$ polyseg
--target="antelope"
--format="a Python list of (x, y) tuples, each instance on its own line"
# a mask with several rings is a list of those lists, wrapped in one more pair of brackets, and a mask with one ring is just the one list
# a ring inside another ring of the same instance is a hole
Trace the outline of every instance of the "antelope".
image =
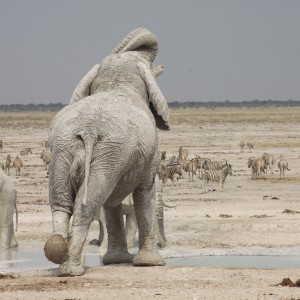
[(23, 168), (23, 163), (21, 159), (18, 156), (17, 154), (17, 156), (14, 160), (13, 162), (13, 166), (16, 170), (16, 176), (18, 176), (19, 175), (20, 177), (20, 171), (22, 166)]

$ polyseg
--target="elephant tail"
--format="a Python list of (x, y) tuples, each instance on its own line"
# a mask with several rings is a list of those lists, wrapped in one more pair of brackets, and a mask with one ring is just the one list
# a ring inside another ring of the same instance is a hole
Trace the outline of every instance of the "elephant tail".
[(81, 138), (83, 139), (85, 146), (85, 170), (84, 189), (84, 195), (82, 199), (82, 211), (84, 212), (85, 210), (87, 199), (88, 188), (88, 184), (90, 172), (90, 168), (93, 152), (94, 143), (94, 139), (88, 138), (89, 139), (85, 139), (84, 137)]

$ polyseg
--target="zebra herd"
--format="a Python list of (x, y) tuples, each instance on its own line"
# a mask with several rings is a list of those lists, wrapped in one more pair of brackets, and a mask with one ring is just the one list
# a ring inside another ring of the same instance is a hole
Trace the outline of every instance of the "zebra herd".
[[(178, 186), (178, 180), (184, 178), (185, 174), (188, 174), (188, 181), (194, 181), (194, 176), (198, 175), (199, 180), (203, 180), (204, 193), (208, 191), (207, 184), (209, 181), (214, 182), (219, 182), (220, 190), (223, 191), (223, 187), (227, 176), (233, 174), (232, 165), (228, 163), (226, 159), (218, 160), (212, 160), (208, 158), (203, 158), (199, 156), (189, 159), (188, 158), (188, 150), (180, 146), (178, 152), (178, 156), (173, 156), (167, 160), (166, 155), (166, 151), (161, 152), (160, 164), (158, 170), (158, 174), (164, 186), (166, 185), (168, 180), (170, 180), (172, 184)], [(258, 179), (263, 178), (265, 174), (269, 173), (273, 174), (275, 165), (277, 160), (274, 154), (264, 153), (261, 157), (257, 158), (253, 157), (249, 157), (247, 164), (251, 171), (252, 179)], [(280, 172), (279, 178), (282, 179), (285, 175), (285, 171), (289, 169), (287, 160), (281, 155), (277, 164)], [(251, 152), (254, 146), (253, 142), (247, 142), (247, 146), (249, 147), (249, 152)]]
[[(248, 168), (250, 168), (252, 172), (252, 179), (258, 179), (262, 178), (263, 174), (268, 174), (268, 169), (272, 175), (274, 172), (274, 167), (277, 160), (274, 154), (272, 154), (264, 153), (261, 158), (250, 157), (248, 160)], [(289, 169), (287, 160), (281, 155), (279, 158), (278, 166), (280, 174), (279, 177), (281, 179), (285, 177), (285, 171), (291, 169)]]
[[(13, 157), (9, 153), (4, 161), (0, 161), (0, 169), (1, 167), (3, 171), (4, 170), (7, 175), (10, 175), (10, 168), (11, 166), (15, 168), (16, 170), (16, 176), (20, 176), (21, 174), (21, 169), (23, 166), (23, 162), (19, 156), (18, 154), (13, 160)], [(42, 149), (40, 157), (43, 160), (46, 170), (48, 170), (51, 158), (51, 153), (46, 150), (50, 147), (48, 141), (42, 141), (40, 145), (46, 149)], [(20, 151), (20, 155), (23, 156), (31, 154), (33, 154), (32, 150), (29, 146), (23, 150)], [(3, 142), (4, 141), (0, 140), (0, 149), (2, 153), (3, 147)]]
[(167, 160), (166, 159), (166, 151), (161, 152), (161, 158), (158, 173), (159, 178), (162, 180), (163, 185), (166, 185), (167, 181), (171, 180), (172, 184), (178, 186), (178, 179), (184, 178), (184, 174), (188, 174), (189, 181), (194, 181), (194, 175), (198, 174), (198, 178), (204, 181), (204, 192), (208, 192), (207, 183), (210, 181), (215, 182), (219, 182), (220, 186), (220, 190), (222, 191), (225, 180), (228, 175), (232, 175), (232, 166), (226, 160), (214, 161), (208, 158), (202, 158), (198, 156), (192, 159), (188, 159), (188, 150), (181, 146), (179, 149), (178, 157), (174, 156)]

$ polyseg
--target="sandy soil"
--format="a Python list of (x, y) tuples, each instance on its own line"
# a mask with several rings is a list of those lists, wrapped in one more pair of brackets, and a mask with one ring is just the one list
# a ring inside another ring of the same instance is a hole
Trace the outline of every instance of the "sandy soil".
[[(187, 175), (179, 181), (177, 188), (170, 183), (164, 189), (164, 201), (169, 204), (177, 204), (176, 208), (165, 210), (165, 229), (169, 247), (161, 252), (165, 257), (172, 256), (204, 254), (205, 255), (230, 254), (241, 255), (279, 255), (300, 254), (299, 200), (300, 180), (299, 135), (300, 125), (296, 123), (233, 123), (213, 124), (207, 123), (200, 126), (184, 125), (174, 125), (169, 132), (159, 132), (160, 150), (166, 150), (168, 157), (178, 154), (178, 148), (182, 145), (189, 150), (189, 157), (197, 155), (213, 159), (226, 159), (233, 165), (234, 175), (227, 178), (224, 192), (219, 192), (216, 182), (210, 184), (208, 193), (203, 193), (203, 181), (196, 178), (190, 183)], [(300, 299), (300, 289), (296, 287), (286, 287), (275, 285), (288, 277), (294, 282), (300, 278), (300, 269), (274, 269), (223, 267), (154, 267), (142, 268), (125, 265), (100, 266), (87, 269), (85, 275), (80, 277), (62, 278), (56, 276), (57, 268), (8, 273), (0, 265), (0, 299), (184, 299)], [(26, 147), (32, 147), (34, 154), (22, 157), (25, 166), (21, 171), (21, 176), (16, 177), (14, 168), (11, 171), (11, 177), (17, 186), (19, 209), (19, 229), (16, 235), (20, 243), (35, 243), (42, 246), (51, 233), (51, 215), (48, 203), (48, 180), (40, 155), (41, 150), (40, 141), (47, 139), (47, 128), (20, 127), (1, 128), (1, 137), (4, 142), (4, 148), (0, 156), (3, 160), (9, 152), (14, 156)], [(266, 179), (252, 180), (246, 163), (250, 156), (260, 156), (265, 152), (274, 153), (278, 158), (281, 153), (287, 158), (291, 170), (286, 172), (286, 179), (280, 180), (277, 163), (273, 174), (267, 174)], [(253, 153), (249, 153), (247, 148), (242, 154), (238, 145), (241, 140), (254, 140), (255, 146)], [(97, 223), (92, 223), (88, 241), (97, 236)], [(287, 209), (293, 213), (283, 213)]]

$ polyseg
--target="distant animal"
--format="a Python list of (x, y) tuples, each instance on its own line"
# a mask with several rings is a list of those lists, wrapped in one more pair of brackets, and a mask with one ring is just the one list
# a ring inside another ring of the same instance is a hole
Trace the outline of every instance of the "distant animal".
[(46, 148), (46, 151), (49, 147), (49, 141), (47, 140), (43, 140), (41, 143), (41, 147)]
[(241, 149), (241, 153), (244, 152), (244, 148), (245, 144), (244, 141), (241, 141), (239, 144), (239, 145)]
[(288, 168), (288, 164), (287, 160), (286, 160), (282, 157), (281, 157), (278, 163), (278, 167), (280, 172), (280, 179), (284, 178), (285, 176), (285, 170), (291, 170)]
[(20, 151), (20, 155), (25, 156), (23, 155), (28, 155), (29, 153), (32, 154), (32, 151), (30, 147), (26, 148), (24, 150)]
[(163, 163), (166, 159), (166, 151), (162, 151), (161, 154), (161, 158), (160, 158), (162, 162), (163, 160)]
[(253, 151), (252, 150), (254, 147), (254, 142), (249, 142), (248, 140), (247, 144), (248, 150), (249, 148), (249, 153)]
[(44, 150), (42, 150), (40, 158), (43, 160), (45, 167), (46, 171), (48, 169), (50, 161), (51, 161), (51, 153), (47, 152)]
[(4, 165), (5, 169), (5, 172), (8, 176), (9, 174), (10, 166), (11, 162), (11, 158), (12, 159), (10, 154), (8, 154), (5, 162), (5, 167)]
[(208, 192), (208, 188), (207, 185), (209, 181), (215, 182), (219, 182), (220, 187), (220, 191), (223, 191), (224, 181), (225, 183), (226, 178), (228, 175), (228, 173), (231, 177), (233, 173), (232, 171), (232, 167), (231, 164), (227, 164), (220, 170), (205, 170), (203, 174), (204, 186), (204, 192)]
[(188, 150), (183, 148), (183, 146), (180, 146), (179, 151), (179, 159), (187, 159), (188, 157)]
[(16, 170), (16, 176), (18, 176), (19, 175), (20, 177), (20, 171), (23, 166), (23, 163), (21, 159), (18, 156), (17, 154), (17, 156), (14, 160), (13, 162), (13, 166)]
[(255, 159), (255, 157), (250, 157), (248, 160), (248, 168), (251, 168), (252, 172), (252, 179), (257, 179), (261, 178), (261, 174), (266, 172), (266, 166), (267, 164), (265, 160), (263, 159)]
[(268, 169), (270, 170), (271, 174), (273, 174), (273, 169), (276, 162), (276, 158), (274, 154), (271, 154), (265, 153), (262, 155), (262, 159), (266, 161), (266, 174)]
[(3, 142), (4, 141), (0, 140), (0, 149), (2, 153), (3, 147)]
[(194, 175), (197, 175), (197, 170), (199, 166), (200, 160), (201, 159), (197, 157), (188, 161), (186, 165), (184, 170), (189, 174), (189, 181), (194, 181)]
[(162, 181), (163, 185), (166, 185), (169, 178), (171, 181), (173, 186), (174, 185), (176, 184), (176, 187), (178, 187), (178, 177), (181, 177), (182, 175), (182, 166), (178, 163), (173, 163), (175, 164), (170, 164), (166, 166), (164, 164), (160, 164), (158, 171), (158, 176)]
[(227, 161), (224, 159), (225, 160), (211, 161), (210, 159), (206, 159), (203, 164), (203, 169), (206, 170), (220, 170), (226, 166), (227, 165)]

